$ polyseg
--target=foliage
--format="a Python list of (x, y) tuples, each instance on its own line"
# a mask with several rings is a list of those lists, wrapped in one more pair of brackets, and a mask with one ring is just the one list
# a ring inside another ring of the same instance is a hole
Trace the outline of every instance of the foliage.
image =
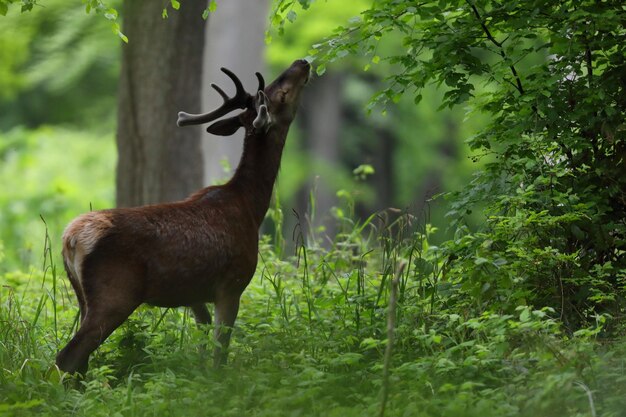
[[(395, 103), (408, 92), (418, 104), (425, 86), (431, 83), (445, 87), (442, 106), (470, 105), (470, 117), (477, 112), (489, 115), (491, 124), (467, 141), (471, 148), (491, 158), (483, 169), (464, 190), (450, 194), (452, 209), (449, 214), (457, 237), (445, 245), (451, 274), (470, 277), (465, 284), (474, 286), (478, 304), (507, 310), (521, 300), (539, 306), (553, 306), (571, 330), (594, 321), (597, 314), (607, 313), (619, 319), (623, 316), (626, 278), (626, 206), (624, 158), (626, 127), (624, 123), (626, 70), (624, 36), (624, 7), (621, 1), (516, 1), (508, 2), (444, 0), (417, 3), (400, 0), (376, 1), (373, 6), (317, 48), (319, 59), (318, 72), (329, 63), (349, 54), (368, 55), (372, 65), (386, 60), (393, 70), (385, 89), (376, 95), (370, 105)], [(486, 206), (488, 218), (484, 227), (476, 233), (463, 225), (478, 201)], [(403, 53), (383, 57), (378, 45), (389, 37), (401, 37)], [(277, 21), (285, 21), (283, 12), (295, 1), (281, 1)]]
[(14, 3), (21, 3), (21, 12), (29, 11), (32, 10), (33, 6), (37, 4), (35, 0), (0, 0), (0, 15), (5, 16), (8, 12), (10, 5)]
[(6, 130), (18, 125), (34, 127), (44, 124), (69, 124), (94, 127), (104, 125), (111, 126), (115, 115), (115, 96), (119, 71), (119, 54), (116, 37), (103, 35), (107, 30), (107, 20), (93, 14), (87, 16), (82, 6), (62, 0), (48, 0), (45, 7), (40, 7), (33, 13), (20, 14), (16, 11), (3, 18), (0, 27), (0, 59), (0, 74), (0, 128)]
[(51, 236), (55, 242), (59, 241), (62, 229), (78, 212), (111, 207), (113, 203), (113, 180), (110, 173), (114, 171), (115, 149), (109, 134), (102, 138), (97, 134), (58, 128), (43, 127), (33, 132), (18, 128), (0, 135), (0, 182), (4, 185), (0, 197), (0, 240), (6, 243), (6, 258), (0, 266), (0, 273), (9, 270), (28, 268), (31, 264), (39, 264), (45, 227), (42, 218), (47, 222)]
[(160, 415), (357, 416), (378, 414), (380, 409), (387, 312), (391, 278), (399, 277), (399, 295), (385, 416), (419, 415), (430, 416), (586, 416), (590, 414), (620, 416), (624, 407), (625, 342), (602, 345), (593, 342), (602, 326), (589, 328), (566, 339), (550, 308), (537, 310), (521, 304), (512, 314), (477, 313), (456, 300), (470, 297), (463, 287), (447, 280), (440, 252), (428, 242), (436, 231), (415, 221), (414, 216), (388, 214), (355, 224), (346, 216), (330, 251), (315, 245), (299, 246), (295, 255), (283, 260), (265, 238), (260, 247), (260, 268), (244, 295), (228, 366), (215, 372), (201, 347), (209, 341), (203, 331), (196, 327), (185, 309), (140, 308), (93, 356), (87, 377), (79, 382), (51, 367), (55, 353), (71, 335), (78, 315), (71, 287), (54, 265), (54, 240), (43, 271), (4, 274), (5, 285), (0, 292), (0, 411), (11, 416), (94, 415)]
[(82, 0), (85, 5), (85, 11), (89, 14), (92, 10), (99, 14), (103, 15), (105, 19), (111, 22), (111, 29), (120, 39), (126, 43), (128, 43), (128, 38), (121, 31), (119, 23), (117, 21), (118, 17), (118, 13), (116, 9), (110, 6), (102, 0)]
[[(292, 134), (286, 144), (282, 171), (290, 173), (280, 178), (278, 185), (284, 205), (289, 206), (294, 196), (303, 195), (296, 192), (298, 188), (328, 190), (332, 193), (356, 187), (363, 191), (357, 198), (358, 212), (365, 217), (373, 211), (390, 206), (403, 208), (412, 207), (417, 211), (424, 210), (431, 222), (441, 224), (444, 220), (444, 201), (430, 201), (432, 195), (463, 187), (477, 167), (470, 159), (472, 152), (463, 142), (464, 138), (474, 134), (485, 125), (485, 118), (480, 116), (464, 120), (464, 111), (460, 108), (437, 110), (443, 98), (443, 93), (428, 85), (422, 93), (424, 100), (418, 107), (406, 96), (383, 113), (364, 114), (363, 110), (369, 98), (385, 86), (385, 78), (391, 69), (384, 61), (370, 66), (366, 72), (361, 71), (371, 60), (365, 55), (346, 55), (339, 61), (335, 61), (321, 77), (313, 76), (305, 93), (313, 91), (330, 76), (340, 80), (336, 100), (340, 101), (342, 116), (337, 154), (340, 161), (330, 161), (311, 152), (302, 140), (307, 134)], [(307, 59), (315, 59), (313, 45), (323, 45), (325, 36), (334, 28), (354, 20), (371, 2), (345, 1), (314, 2), (303, 14), (296, 3), (275, 2), (273, 9), (285, 15), (291, 11), (302, 17), (283, 25), (283, 35), (277, 36), (280, 26), (268, 29), (267, 62), (276, 73), (294, 59), (309, 55)], [(363, 163), (375, 165), (376, 173), (369, 178), (354, 185), (352, 171)], [(397, 54), (403, 51), (399, 36), (377, 45), (381, 54)], [(305, 95), (303, 109), (307, 109), (314, 105)], [(450, 235), (446, 229), (435, 239), (441, 241)], [(389, 197), (381, 198), (381, 188), (386, 189)], [(296, 125), (290, 130), (294, 133), (302, 126)], [(313, 187), (306, 179), (315, 178)], [(271, 22), (280, 22), (280, 17), (274, 17)], [(318, 213), (318, 218), (325, 217), (327, 213)]]
[[(267, 30), (266, 36), (267, 50), (267, 59), (269, 63), (281, 68), (287, 66), (295, 59), (309, 55), (312, 45), (319, 43), (324, 37), (353, 16), (358, 14), (367, 8), (369, 2), (362, 0), (347, 2), (335, 2), (331, 4), (317, 4), (313, 7), (307, 8), (306, 19), (295, 20), (296, 7), (294, 3), (282, 5), (279, 1), (273, 4), (272, 21), (273, 26)], [(281, 16), (286, 16), (289, 22), (289, 30), (285, 31), (285, 23)], [(280, 9), (283, 14), (277, 14)], [(278, 36), (274, 36), (277, 32)]]
[[(111, 27), (113, 32), (121, 38), (124, 42), (128, 42), (128, 38), (121, 32), (119, 23), (117, 22), (118, 14), (117, 10), (106, 3), (114, 3), (114, 1), (105, 3), (103, 0), (82, 0), (82, 2), (85, 6), (85, 10), (88, 14), (93, 10), (95, 13), (100, 14), (111, 23)], [(20, 3), (21, 5), (20, 11), (23, 13), (25, 12), (32, 11), (35, 6), (43, 6), (36, 0), (0, 0), (0, 16), (6, 16), (9, 10), (9, 6), (14, 3)], [(47, 5), (54, 2), (46, 2)]]

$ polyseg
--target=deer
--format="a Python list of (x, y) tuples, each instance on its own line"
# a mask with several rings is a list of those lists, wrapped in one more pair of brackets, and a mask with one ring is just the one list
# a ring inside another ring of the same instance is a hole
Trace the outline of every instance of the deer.
[[(80, 328), (56, 357), (56, 365), (60, 370), (70, 373), (86, 374), (89, 357), (141, 304), (163, 307), (189, 307), (199, 325), (210, 325), (212, 320), (206, 303), (213, 303), (215, 318), (213, 364), (218, 368), (226, 363), (231, 334), (239, 309), (241, 296), (257, 269), (259, 229), (268, 209), (288, 131), (297, 111), (301, 92), (309, 79), (310, 65), (306, 60), (297, 60), (266, 87), (263, 76), (257, 72), (258, 88), (254, 96), (245, 91), (239, 78), (227, 68), (220, 69), (234, 82), (236, 93), (230, 98), (218, 85), (210, 84), (225, 101), (219, 108), (204, 114), (178, 113), (177, 125), (181, 127), (214, 122), (206, 130), (215, 135), (230, 136), (243, 126), (245, 133), (242, 157), (232, 177), (226, 184), (203, 188), (182, 201), (126, 208), (113, 208), (82, 214), (69, 223), (62, 236), (62, 255), (66, 273), (78, 300)], [(244, 110), (236, 115), (220, 119), (235, 110)]]

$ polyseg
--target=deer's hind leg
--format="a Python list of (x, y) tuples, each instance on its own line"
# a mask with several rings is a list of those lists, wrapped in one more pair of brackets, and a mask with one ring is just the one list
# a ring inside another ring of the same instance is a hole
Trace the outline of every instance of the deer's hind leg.
[(87, 310), (85, 298), (82, 287), (80, 283), (79, 279), (74, 270), (73, 267), (69, 266), (66, 260), (64, 260), (64, 264), (66, 273), (78, 300), (80, 317), (79, 323), (81, 323), (85, 318)]
[(200, 304), (195, 304), (190, 307), (194, 315), (197, 324), (201, 326), (204, 325), (209, 325), (212, 323), (212, 319), (206, 304), (202, 303), (198, 303)]
[[(90, 354), (100, 346), (114, 330), (120, 326), (141, 303), (136, 290), (133, 286), (137, 277), (130, 271), (119, 266), (108, 267), (101, 265), (97, 268), (93, 268), (92, 272), (85, 270), (80, 283), (84, 294), (84, 304), (81, 310), (86, 312), (81, 322), (79, 330), (69, 342), (58, 354), (56, 358), (56, 363), (59, 369), (71, 373), (85, 373), (88, 367), (88, 361)], [(85, 285), (86, 276), (91, 285)]]
[(88, 365), (88, 360), (91, 353), (104, 342), (109, 335), (127, 319), (137, 306), (136, 305), (120, 308), (103, 308), (91, 306), (87, 314), (82, 322), (78, 331), (70, 341), (58, 354), (56, 360), (57, 366), (62, 370), (71, 373), (78, 372), (83, 374), (87, 371)]
[[(198, 303), (200, 304), (195, 304), (190, 307), (194, 315), (197, 324), (204, 332), (206, 338), (210, 335), (210, 326), (212, 322), (212, 318), (206, 304), (202, 303)], [(201, 358), (204, 362), (207, 350), (207, 342), (206, 340), (200, 343), (199, 348)]]

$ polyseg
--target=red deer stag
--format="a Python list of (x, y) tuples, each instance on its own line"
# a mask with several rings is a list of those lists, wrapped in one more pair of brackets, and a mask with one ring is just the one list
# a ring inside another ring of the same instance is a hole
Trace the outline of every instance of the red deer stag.
[(245, 91), (239, 79), (226, 68), (221, 69), (236, 85), (236, 93), (232, 98), (216, 85), (211, 85), (224, 99), (223, 105), (212, 112), (196, 115), (179, 112), (177, 124), (181, 126), (211, 122), (236, 109), (244, 109), (241, 113), (215, 122), (207, 128), (208, 132), (224, 136), (231, 135), (241, 127), (245, 128), (243, 155), (231, 180), (224, 185), (206, 187), (181, 202), (97, 211), (80, 215), (68, 225), (63, 236), (63, 254), (65, 269), (79, 302), (80, 328), (71, 340), (57, 355), (56, 364), (63, 371), (84, 373), (87, 369), (89, 355), (143, 303), (164, 307), (190, 306), (199, 324), (211, 324), (211, 316), (205, 303), (215, 303), (215, 336), (218, 342), (214, 354), (214, 364), (218, 366), (226, 362), (230, 333), (238, 313), (240, 297), (256, 270), (258, 251), (258, 229), (268, 209), (288, 130), (296, 112), (301, 91), (309, 76), (311, 66), (304, 60), (297, 60), (265, 89), (262, 74), (256, 73), (260, 85), (254, 97)]

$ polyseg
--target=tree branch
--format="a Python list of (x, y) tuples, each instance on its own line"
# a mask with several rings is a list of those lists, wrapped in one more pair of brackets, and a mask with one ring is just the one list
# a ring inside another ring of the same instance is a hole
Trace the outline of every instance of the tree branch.
[(502, 48), (503, 44), (499, 42), (493, 37), (491, 33), (482, 20), (480, 15), (476, 7), (471, 3), (467, 0), (465, 1), (469, 4), (472, 9), (475, 15), (487, 37), (493, 44), (500, 48)]
[[(471, 8), (476, 18), (480, 24), (489, 41), (491, 41), (495, 46), (499, 48), (499, 53), (506, 61), (508, 58), (504, 50), (503, 46), (503, 42), (498, 42), (494, 37), (483, 21), (477, 8), (468, 0), (465, 1)], [(515, 79), (515, 86), (519, 93), (523, 95), (525, 91), (524, 90), (519, 75), (516, 70), (515, 66), (512, 63), (509, 67)]]

